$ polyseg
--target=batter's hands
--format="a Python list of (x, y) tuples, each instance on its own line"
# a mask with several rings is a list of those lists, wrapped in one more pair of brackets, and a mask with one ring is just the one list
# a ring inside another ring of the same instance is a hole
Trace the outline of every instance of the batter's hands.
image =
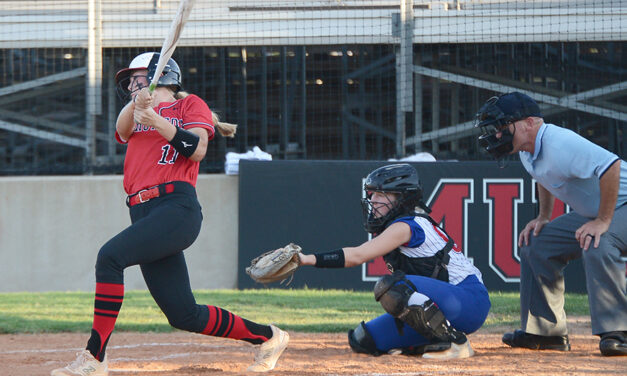
[(133, 116), (136, 123), (148, 126), (154, 126), (154, 119), (158, 116), (152, 107), (152, 105), (154, 98), (152, 93), (146, 88), (142, 88), (138, 93), (134, 99), (135, 105), (134, 112)]
[(154, 96), (147, 87), (145, 87), (138, 91), (138, 92), (134, 98), (134, 102), (136, 107), (147, 108), (152, 107), (153, 102), (154, 100)]
[(586, 223), (576, 230), (575, 237), (580, 244), (580, 246), (584, 251), (588, 250), (591, 243), (594, 239), (594, 248), (598, 248), (600, 243), (600, 239), (601, 235), (605, 233), (609, 228), (610, 223), (608, 223), (602, 220), (597, 218), (597, 219), (590, 221)]
[(523, 241), (526, 247), (529, 243), (529, 236), (532, 231), (534, 236), (537, 236), (541, 230), (550, 220), (546, 218), (537, 218), (530, 221), (521, 232), (519, 236), (518, 244), (519, 248), (523, 246)]

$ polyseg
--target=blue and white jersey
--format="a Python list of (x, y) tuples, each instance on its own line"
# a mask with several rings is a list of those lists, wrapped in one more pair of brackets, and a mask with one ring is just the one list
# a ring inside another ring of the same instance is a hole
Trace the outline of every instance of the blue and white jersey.
[[(441, 229), (434, 225), (426, 218), (419, 216), (413, 217), (405, 217), (397, 219), (393, 222), (403, 222), (408, 224), (411, 230), (411, 237), (409, 242), (399, 247), (400, 251), (405, 255), (412, 258), (433, 256), (447, 244), (448, 238), (446, 234)], [(482, 276), (480, 271), (465, 256), (456, 243), (449, 252), (450, 260), (448, 264), (449, 283), (456, 285), (470, 275), (476, 275), (478, 279), (482, 282)]]
[[(532, 177), (556, 197), (568, 205), (577, 213), (588, 218), (595, 218), (598, 214), (600, 202), (600, 179), (610, 166), (617, 161), (619, 157), (570, 130), (551, 124), (544, 123), (540, 128), (536, 136), (534, 154), (522, 150), (519, 154), (522, 164)], [(616, 207), (620, 207), (627, 202), (627, 163), (621, 162), (619, 189)]]

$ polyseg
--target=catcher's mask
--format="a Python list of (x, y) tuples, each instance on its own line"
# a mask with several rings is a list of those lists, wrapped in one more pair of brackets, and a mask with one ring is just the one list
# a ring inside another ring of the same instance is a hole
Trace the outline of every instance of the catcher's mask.
[[(533, 99), (526, 95), (518, 92), (514, 92), (497, 96), (491, 97), (480, 109), (476, 115), (475, 127), (481, 129), (482, 133), (478, 139), (479, 146), (484, 149), (497, 160), (501, 159), (511, 153), (513, 149), (513, 140), (516, 128), (512, 134), (509, 130), (509, 124), (530, 117), (542, 117), (538, 104)], [(500, 133), (500, 138), (496, 135)]]
[[(363, 188), (366, 197), (362, 199), (363, 221), (364, 229), (369, 233), (376, 234), (381, 233), (392, 220), (403, 215), (410, 215), (415, 212), (416, 205), (422, 208), (426, 211), (430, 212), (429, 208), (422, 202), (422, 190), (417, 172), (415, 168), (408, 164), (395, 164), (378, 168), (371, 172), (366, 178)], [(380, 203), (374, 204), (371, 199), (374, 192), (391, 193), (396, 194), (396, 200), (390, 200), (386, 203)], [(383, 215), (379, 215), (381, 207), (386, 207), (390, 210)]]
[[(130, 78), (133, 71), (140, 70), (148, 70), (146, 77), (148, 84), (151, 82), (155, 72), (160, 54), (155, 52), (146, 52), (135, 57), (131, 62), (128, 67), (118, 71), (115, 77), (117, 92), (119, 97), (123, 100), (129, 100), (132, 93), (144, 87), (140, 85), (131, 92), (129, 89)], [(160, 77), (157, 83), (157, 87), (166, 86), (172, 87), (176, 93), (181, 90), (181, 72), (180, 67), (171, 57), (166, 64)]]

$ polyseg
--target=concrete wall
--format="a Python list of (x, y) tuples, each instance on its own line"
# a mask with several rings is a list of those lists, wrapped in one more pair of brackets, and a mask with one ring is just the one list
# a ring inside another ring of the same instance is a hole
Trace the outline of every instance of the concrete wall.
[[(97, 252), (106, 241), (129, 225), (130, 221), (126, 205), (121, 176), (102, 176), (92, 177), (81, 176), (77, 177), (16, 177), (0, 178), (0, 292), (25, 291), (92, 291), (95, 283), (94, 268)], [(198, 178), (197, 189), (204, 217), (201, 233), (195, 243), (185, 252), (193, 289), (235, 288), (237, 283), (238, 221), (238, 176), (202, 175)], [(138, 265), (125, 270), (125, 289), (146, 289)]]

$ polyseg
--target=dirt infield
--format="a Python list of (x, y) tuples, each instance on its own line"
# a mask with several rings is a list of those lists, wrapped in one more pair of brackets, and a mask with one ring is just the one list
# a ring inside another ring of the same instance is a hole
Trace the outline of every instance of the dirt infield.
[[(598, 338), (590, 334), (589, 322), (584, 319), (571, 319), (569, 323), (572, 351), (568, 353), (553, 351), (536, 351), (512, 349), (502, 344), (500, 340), (504, 328), (483, 329), (469, 336), (476, 355), (469, 359), (450, 361), (438, 361), (399, 355), (388, 355), (376, 357), (353, 353), (348, 346), (345, 334), (315, 334), (290, 332), (291, 338), (290, 345), (271, 374), (276, 375), (497, 375), (544, 375), (627, 374), (627, 357), (602, 357), (598, 350)], [(256, 347), (242, 342), (181, 332), (171, 333), (124, 333), (118, 332), (113, 335), (108, 348), (111, 375), (235, 375), (246, 374), (245, 370), (253, 360)], [(13, 376), (23, 376), (48, 375), (50, 370), (67, 364), (86, 341), (87, 334), (62, 333), (56, 334), (22, 335), (0, 335), (0, 375)]]

